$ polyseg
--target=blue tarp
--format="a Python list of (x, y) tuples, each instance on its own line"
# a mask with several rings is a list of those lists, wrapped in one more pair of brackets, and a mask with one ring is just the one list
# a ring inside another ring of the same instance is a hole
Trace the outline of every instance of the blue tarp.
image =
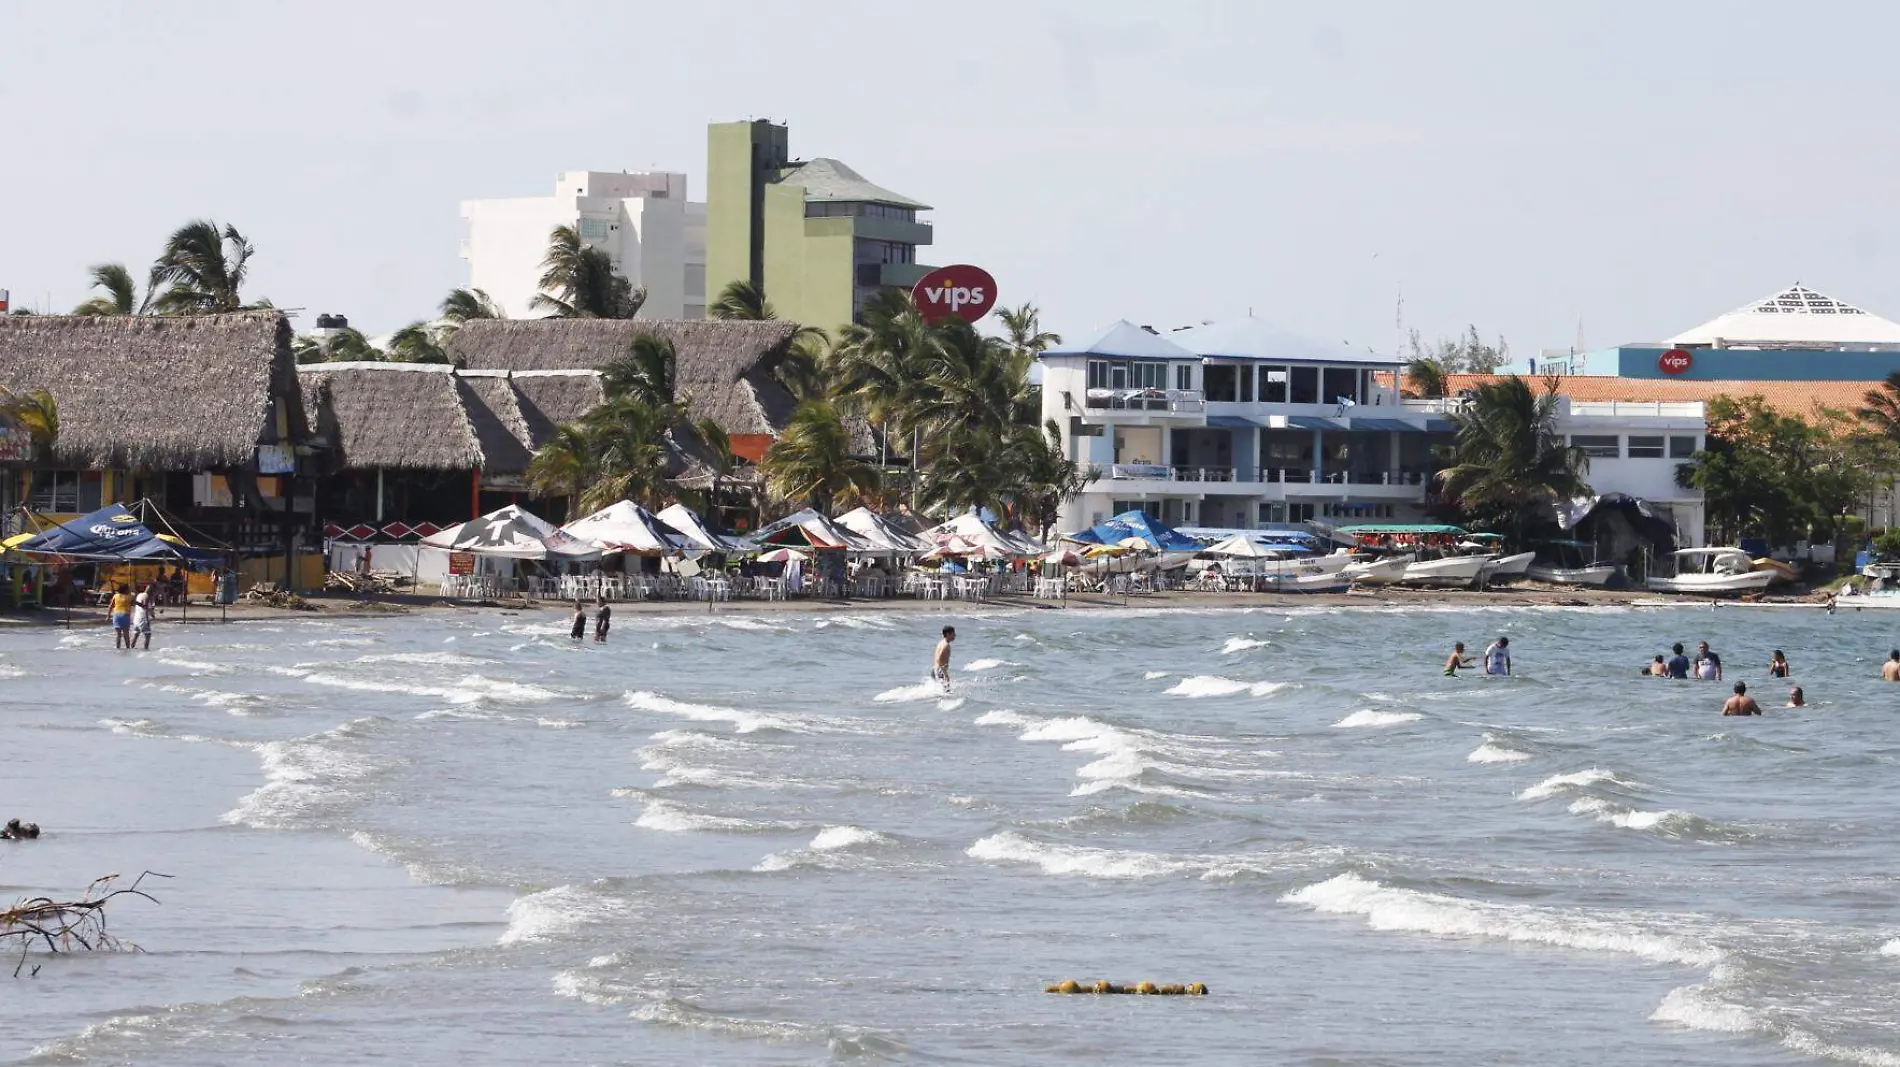
[(114, 504), (46, 530), (14, 547), (17, 552), (86, 558), (120, 560), (159, 559), (189, 561), (208, 561), (220, 559), (220, 555), (174, 544), (161, 539), (135, 515), (122, 505)]
[(1200, 544), (1139, 510), (1134, 510), (1119, 514), (1085, 531), (1068, 536), (1068, 540), (1094, 544), (1117, 544), (1131, 537), (1141, 538), (1153, 548), (1163, 552), (1197, 551), (1201, 548)]

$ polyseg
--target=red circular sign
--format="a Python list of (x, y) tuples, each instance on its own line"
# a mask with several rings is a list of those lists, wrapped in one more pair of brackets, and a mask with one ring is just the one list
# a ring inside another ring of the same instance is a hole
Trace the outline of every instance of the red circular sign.
[(960, 264), (941, 267), (931, 271), (916, 283), (913, 289), (914, 302), (925, 322), (934, 324), (953, 317), (969, 322), (974, 322), (990, 311), (996, 300), (996, 283), (988, 272), (976, 266)]
[(1667, 375), (1679, 375), (1687, 373), (1693, 367), (1693, 358), (1688, 351), (1677, 348), (1672, 348), (1662, 353), (1658, 358), (1658, 367), (1661, 372)]

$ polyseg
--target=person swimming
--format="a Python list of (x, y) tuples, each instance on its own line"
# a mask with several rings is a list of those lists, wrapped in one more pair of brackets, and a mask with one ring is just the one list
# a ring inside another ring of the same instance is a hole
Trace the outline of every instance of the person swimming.
[(1702, 680), (1724, 680), (1720, 656), (1712, 651), (1707, 642), (1698, 642), (1698, 652), (1694, 664), (1696, 677)]
[(1726, 716), (1758, 716), (1762, 714), (1760, 707), (1754, 699), (1748, 696), (1746, 682), (1738, 682), (1733, 685), (1733, 694), (1724, 704), (1722, 714)]
[(1807, 706), (1802, 688), (1797, 685), (1791, 689), (1788, 703), (1784, 706), (1791, 708), (1798, 708)]
[(1890, 659), (1882, 666), (1882, 679), (1889, 682), (1900, 681), (1900, 649), (1894, 649), (1890, 654)]
[(1444, 676), (1455, 676), (1459, 669), (1472, 667), (1475, 661), (1467, 656), (1465, 646), (1462, 642), (1456, 642), (1453, 650), (1445, 663), (1443, 672)]

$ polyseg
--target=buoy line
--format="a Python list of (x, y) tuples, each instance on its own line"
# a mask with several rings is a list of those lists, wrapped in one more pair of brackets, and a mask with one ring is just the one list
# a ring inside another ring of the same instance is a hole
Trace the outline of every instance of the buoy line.
[(1148, 981), (1138, 983), (1116, 984), (1103, 979), (1092, 983), (1067, 980), (1046, 986), (1044, 992), (1054, 994), (1110, 994), (1200, 996), (1208, 995), (1209, 991), (1205, 984), (1198, 982), (1183, 985), (1179, 984), (1161, 985)]

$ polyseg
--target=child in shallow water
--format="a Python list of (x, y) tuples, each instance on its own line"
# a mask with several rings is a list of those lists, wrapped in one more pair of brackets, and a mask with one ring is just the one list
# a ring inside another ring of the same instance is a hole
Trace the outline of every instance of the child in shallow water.
[(581, 640), (585, 636), (587, 619), (585, 606), (583, 602), (577, 599), (575, 603), (575, 610), (570, 635), (572, 640)]

